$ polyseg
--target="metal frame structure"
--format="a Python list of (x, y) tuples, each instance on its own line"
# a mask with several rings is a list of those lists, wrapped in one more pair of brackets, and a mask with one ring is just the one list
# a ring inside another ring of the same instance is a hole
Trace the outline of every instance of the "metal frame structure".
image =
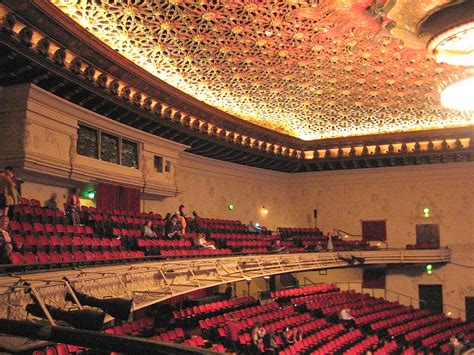
[(74, 293), (68, 283), (63, 280), (66, 276), (76, 290), (98, 298), (116, 297), (133, 298), (134, 302), (133, 310), (137, 310), (182, 294), (230, 282), (245, 281), (272, 275), (295, 272), (354, 266), (346, 261), (352, 257), (359, 258), (358, 265), (363, 258), (363, 265), (445, 263), (451, 260), (451, 249), (437, 249), (433, 250), (391, 250), (286, 254), (253, 255), (218, 258), (175, 260), (114, 265), (80, 269), (48, 271), (17, 275), (13, 274), (0, 277), (0, 302), (4, 307), (0, 308), (0, 318), (20, 320), (29, 318), (24, 307), (32, 301), (30, 294), (25, 292), (27, 288), (33, 291), (39, 303), (51, 305), (65, 309), (82, 307), (78, 301), (76, 306), (66, 302), (64, 298), (67, 292)]

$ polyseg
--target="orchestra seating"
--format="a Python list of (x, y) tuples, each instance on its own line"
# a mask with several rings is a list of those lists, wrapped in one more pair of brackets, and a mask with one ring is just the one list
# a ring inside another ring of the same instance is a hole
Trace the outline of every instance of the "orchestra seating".
[[(449, 339), (452, 335), (463, 332), (468, 339), (474, 339), (474, 323), (468, 323), (439, 314), (433, 314), (364, 294), (353, 291), (341, 291), (334, 285), (317, 285), (271, 292), (271, 301), (260, 301), (248, 296), (181, 309), (176, 309), (172, 314), (172, 320), (168, 328), (158, 332), (152, 319), (146, 317), (108, 327), (103, 332), (109, 334), (147, 337), (153, 340), (203, 348), (224, 353), (230, 346), (226, 327), (226, 323), (233, 318), (237, 320), (240, 330), (238, 342), (242, 353), (249, 353), (251, 339), (250, 331), (255, 322), (260, 322), (267, 330), (272, 329), (275, 333), (280, 355), (309, 354), (328, 354), (333, 353), (350, 355), (363, 354), (370, 350), (373, 354), (387, 354), (450, 353)], [(62, 344), (40, 350), (37, 354), (60, 354), (85, 353), (89, 350)], [(280, 333), (287, 326), (302, 331), (303, 339), (284, 348)], [(356, 324), (352, 326), (344, 325), (335, 315), (343, 308), (350, 308)]]

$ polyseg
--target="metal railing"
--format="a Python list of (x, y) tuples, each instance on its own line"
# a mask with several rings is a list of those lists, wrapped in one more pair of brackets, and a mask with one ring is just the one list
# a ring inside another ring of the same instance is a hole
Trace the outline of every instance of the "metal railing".
[[(347, 238), (354, 238), (361, 241), (363, 240), (364, 236), (359, 234), (353, 234), (340, 229), (335, 229), (337, 236), (344, 240), (347, 240)], [(388, 249), (388, 243), (387, 241), (379, 240), (375, 240), (371, 242), (376, 242), (378, 245), (379, 247), (382, 243), (385, 247), (385, 249)], [(368, 241), (369, 243), (372, 241)]]

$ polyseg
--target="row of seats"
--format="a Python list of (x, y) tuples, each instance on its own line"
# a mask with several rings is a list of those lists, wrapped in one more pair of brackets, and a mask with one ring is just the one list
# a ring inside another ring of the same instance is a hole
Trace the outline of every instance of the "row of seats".
[[(343, 335), (331, 340), (320, 348), (310, 353), (313, 355), (317, 355), (334, 353), (338, 351), (346, 345), (360, 339), (364, 338), (359, 328), (351, 331)], [(301, 348), (304, 349), (304, 347)]]
[(341, 324), (335, 324), (328, 327), (323, 327), (322, 329), (318, 329), (310, 335), (305, 337), (302, 342), (292, 345), (286, 349), (281, 352), (280, 351), (280, 355), (287, 355), (288, 353), (293, 354), (303, 352), (309, 352), (313, 349), (320, 347), (327, 343), (329, 340), (337, 337), (346, 333), (345, 327)]
[(105, 329), (103, 332), (107, 334), (118, 335), (124, 336), (125, 335), (136, 336), (148, 334), (154, 329), (154, 322), (152, 318), (144, 317), (136, 320)]
[(10, 257), (12, 265), (33, 265), (55, 263), (68, 263), (104, 261), (118, 259), (133, 259), (131, 260), (141, 259), (145, 257), (144, 253), (140, 251), (106, 251), (102, 252), (98, 251), (75, 251), (71, 252), (65, 251), (60, 253), (58, 252), (50, 252), (48, 253), (40, 251), (35, 253), (29, 252), (20, 253), (18, 252), (12, 252)]
[(221, 256), (232, 255), (232, 251), (229, 249), (193, 249), (189, 250), (161, 250), (161, 255), (167, 257), (190, 257), (211, 256)]
[(407, 323), (404, 323), (400, 325), (388, 328), (388, 334), (391, 336), (397, 336), (408, 332), (413, 329), (421, 327), (428, 324), (444, 320), (446, 317), (443, 315), (434, 315), (420, 319), (416, 319)]
[(386, 329), (406, 322), (428, 316), (430, 314), (429, 311), (418, 310), (414, 310), (406, 313), (400, 314), (394, 314), (390, 315), (385, 319), (379, 320), (374, 322), (370, 324), (370, 328), (375, 331)]
[(272, 299), (285, 299), (305, 295), (338, 291), (339, 289), (338, 287), (332, 284), (324, 284), (322, 285), (318, 285), (301, 288), (296, 288), (284, 290), (274, 291), (269, 294)]
[(238, 319), (243, 319), (248, 318), (259, 315), (265, 313), (274, 311), (279, 309), (279, 303), (273, 302), (262, 305), (253, 306), (245, 308), (213, 317), (203, 319), (199, 321), (199, 325), (202, 330), (207, 331), (217, 327), (222, 327), (227, 322), (234, 316)]
[(245, 306), (256, 304), (257, 302), (254, 297), (250, 296), (245, 296), (243, 297), (236, 298), (229, 300), (219, 301), (202, 305), (182, 309), (178, 311), (173, 311), (173, 318), (176, 320), (187, 318), (198, 318), (200, 319), (207, 318), (216, 314), (230, 311), (238, 308), (242, 308)]
[(405, 340), (408, 342), (412, 342), (420, 339), (430, 334), (445, 330), (461, 324), (461, 321), (456, 319), (451, 319), (447, 318), (440, 321), (435, 324), (431, 324), (426, 326), (409, 332), (404, 335)]
[[(274, 320), (267, 322), (262, 322), (266, 330), (271, 329), (275, 333), (281, 333), (285, 327), (291, 327), (293, 328), (302, 326), (303, 324), (311, 322), (314, 319), (307, 313), (303, 314), (299, 314), (274, 318), (279, 320)], [(239, 343), (243, 346), (249, 346), (251, 341), (251, 334), (248, 332), (239, 335)], [(246, 328), (249, 329), (254, 323)]]
[(271, 241), (279, 238), (275, 235), (259, 235), (247, 232), (245, 233), (217, 233), (211, 232), (210, 237), (211, 239), (218, 240), (226, 241), (229, 240), (238, 241), (242, 241), (246, 240), (249, 241), (253, 241), (258, 239), (260, 241)]
[(422, 341), (423, 346), (429, 348), (436, 344), (440, 343), (449, 339), (452, 334), (456, 334), (461, 333), (469, 334), (470, 332), (474, 331), (474, 323), (469, 323), (471, 324), (466, 324), (458, 326), (454, 328), (437, 333), (431, 336), (425, 337)]
[(295, 235), (313, 234), (320, 235), (321, 233), (319, 229), (317, 228), (311, 228), (291, 227), (278, 227), (277, 230), (278, 230), (280, 234)]
[(12, 219), (9, 223), (9, 231), (15, 234), (19, 234), (26, 235), (24, 234), (43, 235), (55, 235), (62, 236), (66, 235), (91, 236), (94, 234), (94, 230), (88, 226), (82, 226), (78, 225), (76, 226), (70, 225), (56, 224), (52, 224), (48, 223), (44, 224), (37, 222), (32, 223), (28, 222), (18, 222)]
[(62, 344), (60, 343), (53, 346), (50, 346), (45, 348), (41, 350), (36, 350), (32, 352), (32, 355), (73, 355), (80, 354), (84, 352), (84, 349), (82, 349), (76, 346), (72, 345)]
[(98, 209), (94, 207), (85, 206), (81, 206), (81, 212), (84, 214), (92, 214), (106, 216), (127, 217), (142, 218), (150, 220), (162, 220), (161, 214), (150, 212), (149, 213), (145, 212), (137, 212), (124, 210), (112, 209)]
[(12, 239), (17, 248), (22, 249), (25, 251), (36, 251), (40, 250), (47, 251), (69, 251), (80, 250), (78, 251), (93, 250), (108, 251), (120, 249), (123, 243), (118, 239), (82, 237), (76, 236), (72, 237), (66, 236), (61, 237), (53, 236), (50, 237), (46, 236), (41, 236), (39, 237), (31, 235), (27, 235), (23, 236), (14, 234)]

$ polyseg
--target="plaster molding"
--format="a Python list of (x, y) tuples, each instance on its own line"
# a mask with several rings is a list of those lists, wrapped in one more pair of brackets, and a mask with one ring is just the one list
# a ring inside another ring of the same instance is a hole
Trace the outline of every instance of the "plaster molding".
[(73, 117), (78, 121), (106, 130), (112, 133), (118, 134), (127, 138), (145, 143), (163, 147), (168, 149), (182, 151), (190, 147), (189, 146), (164, 139), (131, 127), (90, 111), (52, 94), (32, 84), (30, 90), (30, 94), (29, 99), (33, 100), (46, 106), (57, 113), (62, 114), (66, 116)]

